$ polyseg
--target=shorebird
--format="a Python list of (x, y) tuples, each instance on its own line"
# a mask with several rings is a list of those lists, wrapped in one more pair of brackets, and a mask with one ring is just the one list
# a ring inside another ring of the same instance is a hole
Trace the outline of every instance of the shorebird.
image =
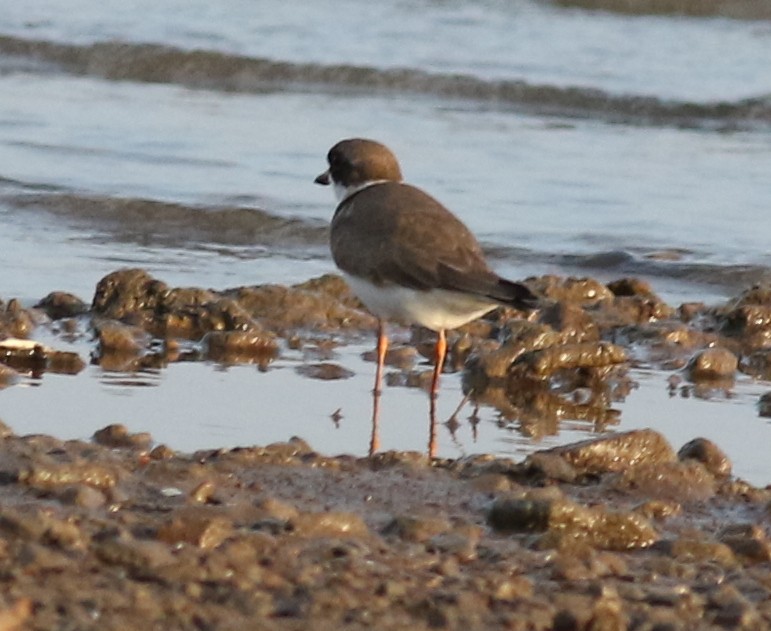
[(404, 183), (397, 159), (388, 147), (373, 140), (355, 138), (339, 141), (327, 153), (328, 168), (314, 179), (316, 184), (333, 185), (339, 203), (331, 221), (330, 245), (334, 261), (351, 288), (370, 312), (378, 318), (377, 364), (373, 394), (373, 437), (370, 452), (378, 450), (377, 429), (383, 369), (388, 343), (385, 326), (386, 321), (420, 325), (438, 333), (430, 395), (431, 436), (429, 450), (431, 456), (435, 448), (436, 399), (447, 350), (446, 331), (464, 325), (503, 304), (526, 310), (537, 305), (537, 298), (525, 285), (504, 279), (489, 268), (479, 243), (469, 229), (441, 203), (417, 187)]

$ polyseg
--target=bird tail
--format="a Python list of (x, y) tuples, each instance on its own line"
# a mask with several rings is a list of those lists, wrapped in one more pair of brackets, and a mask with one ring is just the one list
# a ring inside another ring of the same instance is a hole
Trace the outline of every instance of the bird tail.
[(505, 305), (524, 310), (530, 310), (538, 308), (541, 304), (540, 298), (535, 294), (524, 284), (499, 278), (493, 290), (489, 292), (488, 296), (493, 299), (500, 302)]

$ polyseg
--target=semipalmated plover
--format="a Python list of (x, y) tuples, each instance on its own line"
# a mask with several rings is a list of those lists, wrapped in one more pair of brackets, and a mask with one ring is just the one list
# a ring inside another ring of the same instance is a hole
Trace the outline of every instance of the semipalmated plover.
[[(431, 390), (431, 417), (434, 422), (439, 380), (447, 350), (445, 331), (464, 325), (503, 304), (523, 309), (536, 307), (537, 298), (525, 285), (504, 279), (491, 270), (476, 239), (467, 227), (438, 201), (418, 188), (404, 183), (397, 158), (385, 145), (371, 140), (355, 138), (339, 141), (327, 154), (329, 168), (315, 178), (315, 183), (334, 186), (339, 203), (332, 218), (330, 240), (333, 259), (354, 292), (379, 321), (373, 423), (377, 425), (383, 365), (388, 344), (384, 321), (393, 320), (406, 324), (418, 324), (438, 333)], [(371, 450), (378, 449), (374, 432)]]

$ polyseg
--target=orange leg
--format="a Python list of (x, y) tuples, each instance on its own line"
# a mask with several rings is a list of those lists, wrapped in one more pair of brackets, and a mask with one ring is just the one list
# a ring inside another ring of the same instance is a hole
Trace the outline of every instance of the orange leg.
[(375, 385), (373, 391), (373, 405), (372, 428), (370, 447), (369, 453), (372, 455), (379, 450), (380, 446), (379, 435), (379, 418), (380, 398), (382, 390), (382, 376), (385, 358), (388, 346), (388, 339), (385, 333), (385, 327), (384, 323), (381, 319), (378, 323), (378, 336), (376, 349), (377, 357), (377, 364), (375, 380)]
[(439, 390), (439, 382), (446, 356), (447, 350), (447, 344), (445, 331), (440, 329), (435, 349), (435, 363), (431, 386), (430, 399), (430, 427), (428, 453), (430, 459), (436, 457), (437, 445), (437, 413), (436, 406)]

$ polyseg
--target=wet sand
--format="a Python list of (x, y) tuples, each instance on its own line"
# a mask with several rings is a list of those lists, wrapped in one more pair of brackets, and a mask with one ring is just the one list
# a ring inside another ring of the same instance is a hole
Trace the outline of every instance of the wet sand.
[[(488, 456), (442, 459), (415, 452), (387, 451), (364, 457), (320, 455), (300, 438), (272, 445), (181, 453), (120, 425), (108, 425), (86, 442), (41, 435), (18, 436), (4, 426), (0, 460), (1, 629), (132, 629), (149, 627), (236, 629), (251, 625), (280, 629), (318, 628), (703, 629), (760, 629), (771, 625), (771, 489), (756, 488), (732, 475), (732, 463), (716, 444), (702, 438), (674, 447), (653, 429), (622, 432), (533, 453), (522, 461)], [(473, 397), (533, 420), (610, 417), (613, 397), (631, 387), (627, 369), (640, 345), (660, 366), (680, 367), (672, 389), (729, 388), (739, 370), (768, 379), (771, 290), (753, 287), (723, 306), (665, 305), (645, 282), (629, 278), (605, 285), (591, 279), (540, 277), (526, 281), (550, 302), (532, 315), (502, 310), (461, 330), (452, 340), (451, 363), (464, 369), (464, 385)], [(203, 359), (268, 366), (284, 347), (301, 348), (309, 334), (356, 335), (374, 324), (337, 276), (322, 277), (296, 286), (243, 287), (223, 292), (170, 287), (141, 270), (121, 270), (101, 279), (91, 304), (55, 291), (30, 310), (13, 301), (2, 304), (1, 379), (11, 388), (21, 374), (76, 373), (85, 367), (81, 357), (33, 342), (43, 328), (63, 338), (82, 330), (84, 319), (95, 335), (93, 360), (104, 369), (157, 366)], [(415, 331), (412, 346), (388, 358), (406, 384), (420, 385), (423, 378), (404, 358), (421, 352), (430, 340)], [(344, 367), (322, 362), (307, 365), (309, 378), (338, 379)]]
[(538, 453), (521, 463), (487, 457), (432, 462), (415, 452), (385, 452), (369, 458), (323, 457), (299, 439), (268, 446), (181, 454), (160, 445), (152, 448), (149, 434), (131, 435), (118, 425), (98, 431), (92, 442), (62, 441), (46, 436), (5, 436), (1, 443), (2, 629), (137, 629), (141, 628), (394, 629), (761, 629), (771, 624), (771, 544), (767, 537), (771, 491), (753, 488), (728, 476), (730, 466), (712, 445), (691, 446), (677, 456), (658, 434), (642, 431)]

